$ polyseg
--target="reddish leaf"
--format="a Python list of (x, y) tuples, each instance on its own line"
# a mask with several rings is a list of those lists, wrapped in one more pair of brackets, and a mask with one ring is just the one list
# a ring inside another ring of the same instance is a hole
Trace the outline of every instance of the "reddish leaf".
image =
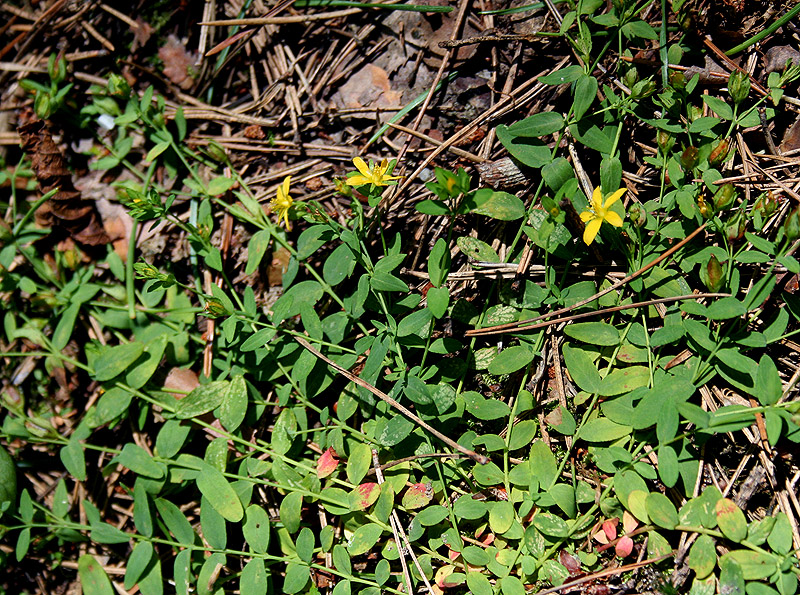
[(616, 526), (619, 519), (615, 519), (613, 520), (607, 520), (602, 524), (603, 531), (609, 542), (617, 537), (617, 530)]
[(628, 511), (624, 511), (622, 519), (623, 527), (623, 531), (625, 534), (629, 534), (637, 528), (640, 522), (632, 515)]
[(580, 563), (579, 559), (575, 556), (565, 550), (561, 550), (559, 554), (559, 560), (562, 565), (566, 568), (570, 575), (574, 577), (581, 572)]
[(363, 483), (355, 488), (355, 489), (350, 496), (350, 501), (351, 507), (355, 510), (365, 510), (377, 500), (380, 494), (380, 486), (376, 483)]
[(331, 446), (318, 458), (316, 472), (319, 479), (321, 479), (330, 475), (336, 470), (340, 460), (335, 450)]
[(624, 558), (631, 554), (633, 547), (633, 540), (627, 536), (623, 536), (617, 543), (615, 547), (615, 551), (618, 557)]
[(432, 500), (433, 492), (432, 484), (428, 482), (415, 484), (408, 488), (402, 498), (402, 506), (407, 509), (415, 509), (420, 508), (426, 505)]

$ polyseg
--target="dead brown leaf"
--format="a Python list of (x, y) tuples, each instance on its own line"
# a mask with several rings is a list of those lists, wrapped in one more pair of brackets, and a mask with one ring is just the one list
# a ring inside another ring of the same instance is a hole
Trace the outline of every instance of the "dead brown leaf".
[(187, 90), (191, 88), (194, 83), (192, 75), (193, 66), (195, 62), (195, 58), (192, 53), (188, 52), (183, 44), (176, 36), (170, 35), (165, 45), (159, 49), (158, 54), (159, 58), (164, 62), (164, 75), (172, 82), (177, 85), (182, 89)]

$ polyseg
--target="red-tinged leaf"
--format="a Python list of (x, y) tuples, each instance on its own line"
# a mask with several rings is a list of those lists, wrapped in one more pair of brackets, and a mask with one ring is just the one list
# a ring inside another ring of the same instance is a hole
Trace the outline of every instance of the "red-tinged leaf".
[(426, 506), (432, 500), (433, 494), (432, 484), (429, 482), (411, 485), (406, 491), (402, 498), (402, 506), (406, 509), (417, 509)]
[(604, 545), (609, 543), (609, 542), (608, 538), (603, 530), (600, 530), (593, 534), (593, 538), (599, 543)]
[(736, 542), (740, 542), (746, 538), (747, 534), (747, 524), (745, 516), (739, 507), (731, 500), (727, 498), (721, 498), (717, 502), (715, 507), (718, 525), (726, 537), (732, 541)]
[(607, 520), (602, 524), (603, 531), (609, 542), (610, 541), (616, 539), (617, 535), (617, 530), (616, 526), (619, 519), (614, 519), (612, 520)]
[(636, 529), (639, 525), (639, 521), (631, 514), (627, 511), (624, 511), (622, 519), (623, 528), (623, 532), (626, 534), (630, 533)]
[(380, 494), (380, 486), (376, 483), (363, 483), (355, 488), (350, 495), (350, 502), (352, 510), (365, 510), (377, 500)]
[(632, 539), (627, 536), (623, 536), (617, 543), (615, 547), (615, 551), (618, 557), (624, 558), (631, 554), (634, 544)]
[(319, 479), (325, 478), (333, 473), (338, 465), (340, 460), (336, 452), (333, 448), (329, 447), (318, 459), (316, 472)]
[(451, 561), (455, 561), (461, 554), (461, 553), (454, 550), (448, 548), (448, 557)]
[(581, 572), (581, 567), (580, 560), (565, 550), (561, 550), (559, 554), (559, 561), (567, 570), (571, 576), (575, 576)]
[(455, 583), (457, 582), (449, 583), (446, 578), (453, 574), (455, 570), (455, 567), (451, 565), (444, 565), (438, 569), (435, 575), (435, 582), (438, 587), (442, 589), (450, 588), (458, 586), (461, 583)]

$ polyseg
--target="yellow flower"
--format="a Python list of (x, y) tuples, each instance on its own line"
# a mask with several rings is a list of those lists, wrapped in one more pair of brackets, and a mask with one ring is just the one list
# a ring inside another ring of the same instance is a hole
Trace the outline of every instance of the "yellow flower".
[(271, 202), (272, 211), (277, 215), (278, 222), (279, 224), (282, 218), (285, 221), (287, 230), (292, 229), (288, 217), (288, 211), (292, 206), (294, 201), (289, 194), (289, 191), (291, 176), (287, 176), (277, 190), (276, 196)]
[(604, 221), (615, 227), (621, 227), (623, 223), (621, 216), (610, 209), (610, 206), (621, 198), (628, 189), (622, 188), (616, 191), (603, 201), (600, 187), (594, 189), (589, 209), (580, 214), (581, 220), (586, 224), (583, 239), (586, 245), (590, 245), (594, 240), (599, 231), (601, 226)]
[(387, 186), (389, 181), (400, 179), (400, 176), (391, 176), (385, 175), (390, 163), (385, 159), (379, 164), (373, 164), (369, 167), (361, 157), (355, 157), (352, 162), (360, 173), (348, 177), (345, 181), (349, 186), (359, 186), (367, 184), (371, 184), (374, 186)]

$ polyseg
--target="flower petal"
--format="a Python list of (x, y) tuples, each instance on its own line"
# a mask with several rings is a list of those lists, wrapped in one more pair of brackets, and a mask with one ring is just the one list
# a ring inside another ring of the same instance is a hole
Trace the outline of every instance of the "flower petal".
[(596, 217), (595, 214), (590, 211), (585, 211), (581, 213), (580, 212), (580, 217), (583, 222), (586, 223)]
[(359, 186), (370, 183), (371, 180), (363, 175), (357, 174), (352, 175), (345, 179), (345, 183), (350, 186)]
[(587, 224), (584, 232), (583, 239), (587, 246), (591, 244), (594, 240), (599, 231), (602, 223), (602, 219), (596, 218)]
[(615, 227), (622, 227), (623, 223), (622, 219), (619, 214), (611, 210), (606, 213), (604, 220), (610, 224)]
[(607, 208), (611, 205), (616, 202), (624, 195), (628, 188), (621, 188), (616, 191), (607, 198), (603, 204), (603, 208)]
[(367, 178), (371, 178), (372, 173), (366, 163), (362, 158), (357, 156), (353, 159), (353, 163), (357, 169), (363, 176)]
[(594, 211), (597, 212), (603, 208), (603, 205), (601, 189), (600, 187), (596, 187), (593, 191), (591, 202)]

